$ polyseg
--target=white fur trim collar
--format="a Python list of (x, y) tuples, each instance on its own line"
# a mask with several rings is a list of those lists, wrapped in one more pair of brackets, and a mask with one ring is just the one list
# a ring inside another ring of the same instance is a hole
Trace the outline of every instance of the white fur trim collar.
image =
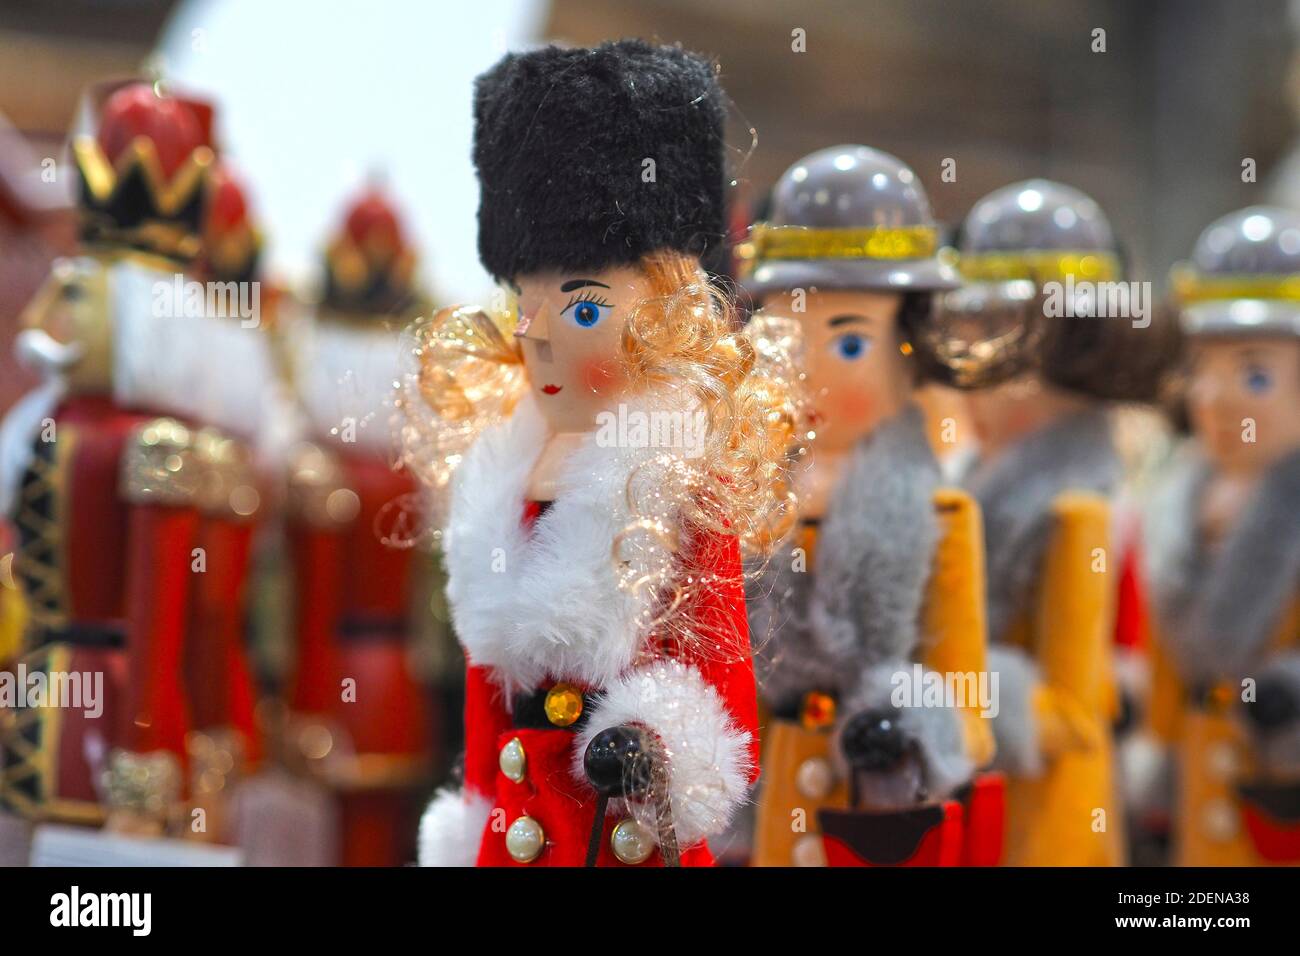
[(456, 630), (473, 663), (492, 667), (496, 679), (507, 689), (532, 688), (546, 678), (571, 680), (598, 690), (610, 684), (636, 660), (643, 638), (641, 622), (648, 617), (655, 595), (645, 588), (639, 595), (619, 587), (610, 549), (632, 520), (626, 492), (630, 475), (659, 450), (601, 446), (593, 432), (567, 462), (556, 499), (529, 534), (521, 523), (528, 479), (547, 439), (548, 430), (534, 399), (526, 395), (510, 419), (483, 432), (455, 474), (445, 546), (449, 598)]
[(154, 315), (156, 288), (173, 284), (175, 274), (128, 260), (108, 265), (112, 317), (114, 325), (113, 362), (114, 400), (123, 407), (167, 414), (218, 427), (246, 439), (260, 435), (270, 410), (275, 409), (275, 376), (265, 329), (243, 326), (236, 317)]
[(300, 383), (301, 398), (313, 431), (318, 438), (336, 442), (345, 449), (361, 449), (378, 457), (392, 456), (394, 451), (393, 427), (395, 384), (399, 376), (400, 335), (382, 328), (360, 329), (317, 320), (302, 323), (297, 352), (297, 379)]

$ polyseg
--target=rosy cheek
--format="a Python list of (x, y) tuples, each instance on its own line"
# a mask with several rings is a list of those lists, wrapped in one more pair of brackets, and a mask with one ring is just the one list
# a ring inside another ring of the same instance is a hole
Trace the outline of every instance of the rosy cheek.
[(1032, 417), (1026, 408), (1017, 403), (1006, 417), (1011, 426), (1018, 431), (1023, 430), (1031, 426), (1032, 421)]
[(598, 395), (606, 396), (616, 393), (623, 384), (624, 377), (620, 363), (617, 359), (599, 358), (592, 358), (581, 361), (578, 366), (579, 378), (585, 388)]
[(859, 389), (846, 388), (834, 390), (829, 394), (824, 413), (848, 424), (867, 420), (873, 411), (873, 402), (869, 393)]

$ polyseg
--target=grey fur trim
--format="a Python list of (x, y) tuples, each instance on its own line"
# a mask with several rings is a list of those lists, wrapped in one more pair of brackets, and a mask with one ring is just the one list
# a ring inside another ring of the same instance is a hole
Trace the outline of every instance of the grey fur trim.
[(1019, 648), (1001, 645), (989, 647), (987, 665), (989, 673), (997, 675), (997, 713), (992, 722), (996, 751), (993, 767), (1018, 776), (1036, 777), (1042, 770), (1042, 759), (1039, 747), (1037, 722), (1033, 710), (1033, 690), (1041, 681), (1036, 664)]
[(793, 544), (787, 540), (771, 559), (764, 575), (752, 584), (747, 595), (761, 694), (776, 709), (790, 706), (811, 689), (850, 694), (864, 669), (881, 661), (911, 658), (917, 643), (917, 624), (939, 531), (932, 500), (940, 477), (917, 406), (910, 406), (880, 426), (856, 448), (822, 519), (813, 573), (793, 571)]
[[(916, 745), (921, 762), (910, 761), (897, 772), (859, 774), (859, 799), (863, 808), (874, 810), (897, 810), (916, 806), (919, 802), (945, 799), (970, 778), (973, 768), (966, 753), (960, 715), (955, 708), (924, 706), (918, 700), (911, 706), (901, 707), (894, 691), (898, 681), (912, 681), (913, 662), (901, 660), (877, 665), (862, 674), (857, 688), (844, 703), (840, 712), (846, 717), (867, 710), (896, 710), (898, 723), (907, 738)], [(847, 773), (840, 750), (838, 732), (833, 749), (842, 773)]]
[(1193, 643), (1215, 661), (1224, 677), (1240, 675), (1261, 657), (1272, 640), (1280, 617), (1300, 586), (1300, 452), (1276, 464), (1262, 480), (1254, 500), (1221, 547), (1203, 587), (1198, 589), (1192, 628)]
[(1104, 409), (1092, 408), (1067, 415), (1036, 431), (992, 459), (976, 463), (965, 483), (981, 508), (985, 534), (988, 630), (991, 644), (1003, 640), (1010, 625), (1026, 605), (1038, 578), (1052, 528), (1052, 503), (1066, 491), (1089, 491), (1109, 495), (1119, 482), (1120, 466), (1112, 444), (1109, 419)]
[(939, 481), (939, 471), (926, 437), (922, 413), (911, 405), (856, 449), (854, 458), (834, 492), (820, 531), (810, 613), (816, 643), (831, 657), (862, 669), (886, 661), (911, 659), (917, 645), (919, 617), (940, 531), (933, 500)]
[(1183, 625), (1182, 614), (1192, 601), (1192, 596), (1204, 571), (1202, 554), (1197, 541), (1197, 504), (1209, 474), (1209, 465), (1194, 442), (1189, 441), (1177, 449), (1158, 477), (1156, 486), (1143, 508), (1141, 541), (1143, 577), (1147, 584), (1157, 618), (1168, 628), (1167, 639), (1172, 640)]
[(787, 540), (772, 555), (760, 576), (749, 580), (747, 587), (747, 606), (756, 673), (760, 694), (775, 709), (783, 711), (796, 706), (807, 691), (840, 692), (843, 681), (843, 662), (820, 653), (812, 636), (808, 610), (812, 589), (812, 576), (806, 556), (800, 566), (806, 570), (797, 570), (793, 544)]
[[(1264, 776), (1293, 779), (1300, 775), (1300, 720), (1294, 720), (1266, 735), (1258, 733), (1257, 727), (1251, 727), (1256, 757)], [(1292, 700), (1300, 701), (1300, 650), (1277, 654), (1257, 676), (1260, 684), (1266, 680), (1278, 682), (1287, 688)]]
[(1279, 621), (1300, 587), (1300, 452), (1296, 452), (1274, 465), (1261, 480), (1253, 499), (1217, 550), (1211, 555), (1197, 532), (1199, 497), (1209, 477), (1208, 466), (1193, 457), (1186, 466), (1190, 473), (1175, 480), (1176, 493), (1166, 507), (1152, 509), (1166, 525), (1180, 524), (1189, 530), (1183, 540), (1156, 533), (1150, 537), (1153, 592), (1166, 643), (1185, 681), (1198, 682), (1237, 681), (1265, 663)]

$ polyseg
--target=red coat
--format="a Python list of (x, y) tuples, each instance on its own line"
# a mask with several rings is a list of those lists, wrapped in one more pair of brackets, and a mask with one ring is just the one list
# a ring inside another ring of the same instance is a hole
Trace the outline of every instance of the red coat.
[[(464, 788), (436, 796), (421, 824), (421, 862), (427, 865), (583, 865), (595, 822), (597, 796), (581, 769), (586, 746), (600, 731), (627, 724), (645, 728), (663, 745), (673, 828), (685, 866), (712, 863), (705, 839), (721, 832), (757, 777), (756, 702), (736, 538), (684, 531), (676, 571), (679, 581), (704, 577), (711, 581), (678, 612), (690, 636), (666, 642), (661, 629), (644, 626), (660, 598), (618, 587), (612, 556), (613, 543), (632, 519), (622, 489), (642, 454), (598, 447), (593, 437), (574, 455), (564, 490), (535, 521), (528, 513), (524, 490), (547, 433), (533, 400), (526, 398), (511, 420), (483, 434), (457, 471), (444, 551), (454, 625), (468, 655)], [(611, 848), (614, 827), (631, 816), (652, 836), (660, 823), (652, 807), (612, 801), (600, 833), (599, 865), (624, 865)], [(557, 683), (582, 696), (577, 723), (556, 726), (540, 704)], [(512, 828), (533, 827), (541, 846), (534, 856), (511, 851)], [(656, 847), (642, 864), (663, 862)]]
[(64, 401), (52, 416), (54, 441), (36, 440), (14, 521), (21, 542), (15, 568), (28, 599), (32, 618), (20, 658), (28, 666), (63, 672), (104, 674), (103, 713), (97, 717), (78, 707), (17, 712), (8, 748), (5, 800), (23, 812), (68, 821), (101, 822), (106, 813), (100, 779), (115, 749), (171, 765), (175, 797), (185, 793), (192, 732), (204, 732), (221, 748), (235, 747), (245, 758), (257, 754), (253, 723), (253, 687), (242, 645), (243, 593), (247, 575), (250, 522), (258, 497), (233, 443), (212, 431), (198, 431), (175, 420), (122, 409), (104, 395), (76, 395)]
[(410, 859), (410, 836), (418, 807), (412, 793), (429, 776), (432, 722), (427, 691), (412, 671), (410, 613), (414, 572), (413, 551), (384, 542), (381, 531), (385, 510), (400, 506), (414, 492), (414, 481), (371, 453), (312, 448), (310, 461), (300, 461), (292, 482), (293, 500), (288, 524), (296, 591), (296, 666), (290, 701), (301, 728), (316, 724), (330, 730), (329, 752), (308, 751), (309, 765), (341, 795), (342, 861), (350, 865), (400, 865)]

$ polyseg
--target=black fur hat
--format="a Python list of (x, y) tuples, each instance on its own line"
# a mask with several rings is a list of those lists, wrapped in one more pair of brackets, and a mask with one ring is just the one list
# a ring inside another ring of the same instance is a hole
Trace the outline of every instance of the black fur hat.
[(724, 100), (711, 63), (677, 47), (658, 46), (639, 40), (623, 40), (588, 49), (547, 48), (523, 54), (509, 54), (476, 80), (474, 159), (481, 187), (478, 244), (481, 263), (497, 278), (508, 279), (533, 272), (595, 270), (632, 263), (648, 252), (670, 249), (705, 258), (718, 253), (724, 241)]

